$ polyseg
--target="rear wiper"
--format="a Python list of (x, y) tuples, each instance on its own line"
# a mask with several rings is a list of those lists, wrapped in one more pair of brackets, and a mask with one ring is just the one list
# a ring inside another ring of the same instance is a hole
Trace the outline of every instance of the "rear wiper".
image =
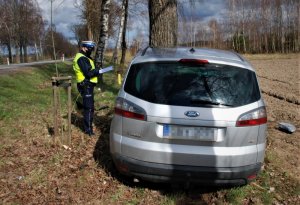
[(192, 104), (205, 104), (214, 105), (229, 106), (233, 106), (233, 105), (217, 102), (216, 102), (208, 100), (195, 99), (190, 101)]

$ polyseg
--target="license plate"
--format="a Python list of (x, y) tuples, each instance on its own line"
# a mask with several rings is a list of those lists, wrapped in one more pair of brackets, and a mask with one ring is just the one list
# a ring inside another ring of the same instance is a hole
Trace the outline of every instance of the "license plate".
[(218, 137), (221, 133), (219, 128), (201, 127), (180, 126), (177, 125), (163, 125), (163, 138), (174, 139), (183, 139), (194, 140), (213, 141), (218, 141)]

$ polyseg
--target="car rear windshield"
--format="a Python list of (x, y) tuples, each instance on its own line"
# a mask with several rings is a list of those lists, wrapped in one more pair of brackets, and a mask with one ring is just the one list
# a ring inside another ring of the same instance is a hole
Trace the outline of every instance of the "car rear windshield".
[(145, 63), (132, 65), (129, 71), (124, 88), (126, 92), (136, 97), (152, 103), (180, 106), (192, 106), (196, 107), (219, 106), (240, 106), (252, 103), (260, 99), (260, 94), (255, 73), (247, 69), (228, 65), (214, 64), (195, 65), (179, 63), (180, 62), (157, 62), (155, 63)]

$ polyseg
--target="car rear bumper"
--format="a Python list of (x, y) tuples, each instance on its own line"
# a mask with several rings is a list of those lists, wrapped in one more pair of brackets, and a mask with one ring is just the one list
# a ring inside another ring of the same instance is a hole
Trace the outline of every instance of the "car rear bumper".
[(131, 176), (145, 180), (155, 182), (180, 182), (199, 183), (211, 185), (221, 185), (228, 184), (241, 185), (246, 184), (250, 181), (254, 179), (260, 170), (261, 166), (261, 163), (241, 167), (237, 167), (221, 168), (196, 166), (178, 165), (174, 165), (154, 163), (146, 162), (123, 156), (118, 155), (113, 157), (114, 162), (118, 170), (123, 174)]

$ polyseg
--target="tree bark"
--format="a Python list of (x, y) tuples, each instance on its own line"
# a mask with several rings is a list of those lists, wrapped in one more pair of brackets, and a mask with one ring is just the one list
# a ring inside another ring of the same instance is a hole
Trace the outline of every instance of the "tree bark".
[(122, 53), (120, 63), (122, 65), (124, 65), (125, 61), (127, 47), (126, 42), (126, 34), (127, 28), (128, 12), (128, 0), (124, 0), (125, 2), (125, 10), (124, 23), (124, 27), (122, 33), (123, 31), (122, 36)]
[(106, 47), (106, 43), (108, 38), (108, 28), (109, 16), (109, 12), (110, 0), (103, 0), (101, 7), (101, 11), (100, 30), (100, 34), (97, 48), (96, 53), (95, 60), (95, 64), (97, 68), (101, 68), (103, 67), (104, 57), (104, 51)]
[[(108, 28), (109, 18), (110, 0), (103, 0), (102, 2), (101, 9), (100, 28), (100, 32), (98, 44), (96, 52), (95, 60), (95, 64), (96, 68), (102, 69), (104, 64), (104, 52), (106, 47), (106, 43), (108, 38)], [(99, 87), (101, 90), (101, 86), (103, 90), (103, 78), (102, 73), (98, 78)]]
[(122, 6), (121, 10), (120, 23), (118, 35), (116, 43), (113, 54), (112, 60), (113, 64), (116, 64), (118, 61), (118, 52), (120, 48), (121, 44), (122, 37), (124, 28), (125, 14), (126, 10), (125, 12), (125, 5), (127, 1), (126, 0), (122, 0)]
[(173, 47), (177, 46), (178, 27), (177, 0), (149, 0), (148, 4), (149, 8), (150, 29), (149, 44), (152, 47)]

